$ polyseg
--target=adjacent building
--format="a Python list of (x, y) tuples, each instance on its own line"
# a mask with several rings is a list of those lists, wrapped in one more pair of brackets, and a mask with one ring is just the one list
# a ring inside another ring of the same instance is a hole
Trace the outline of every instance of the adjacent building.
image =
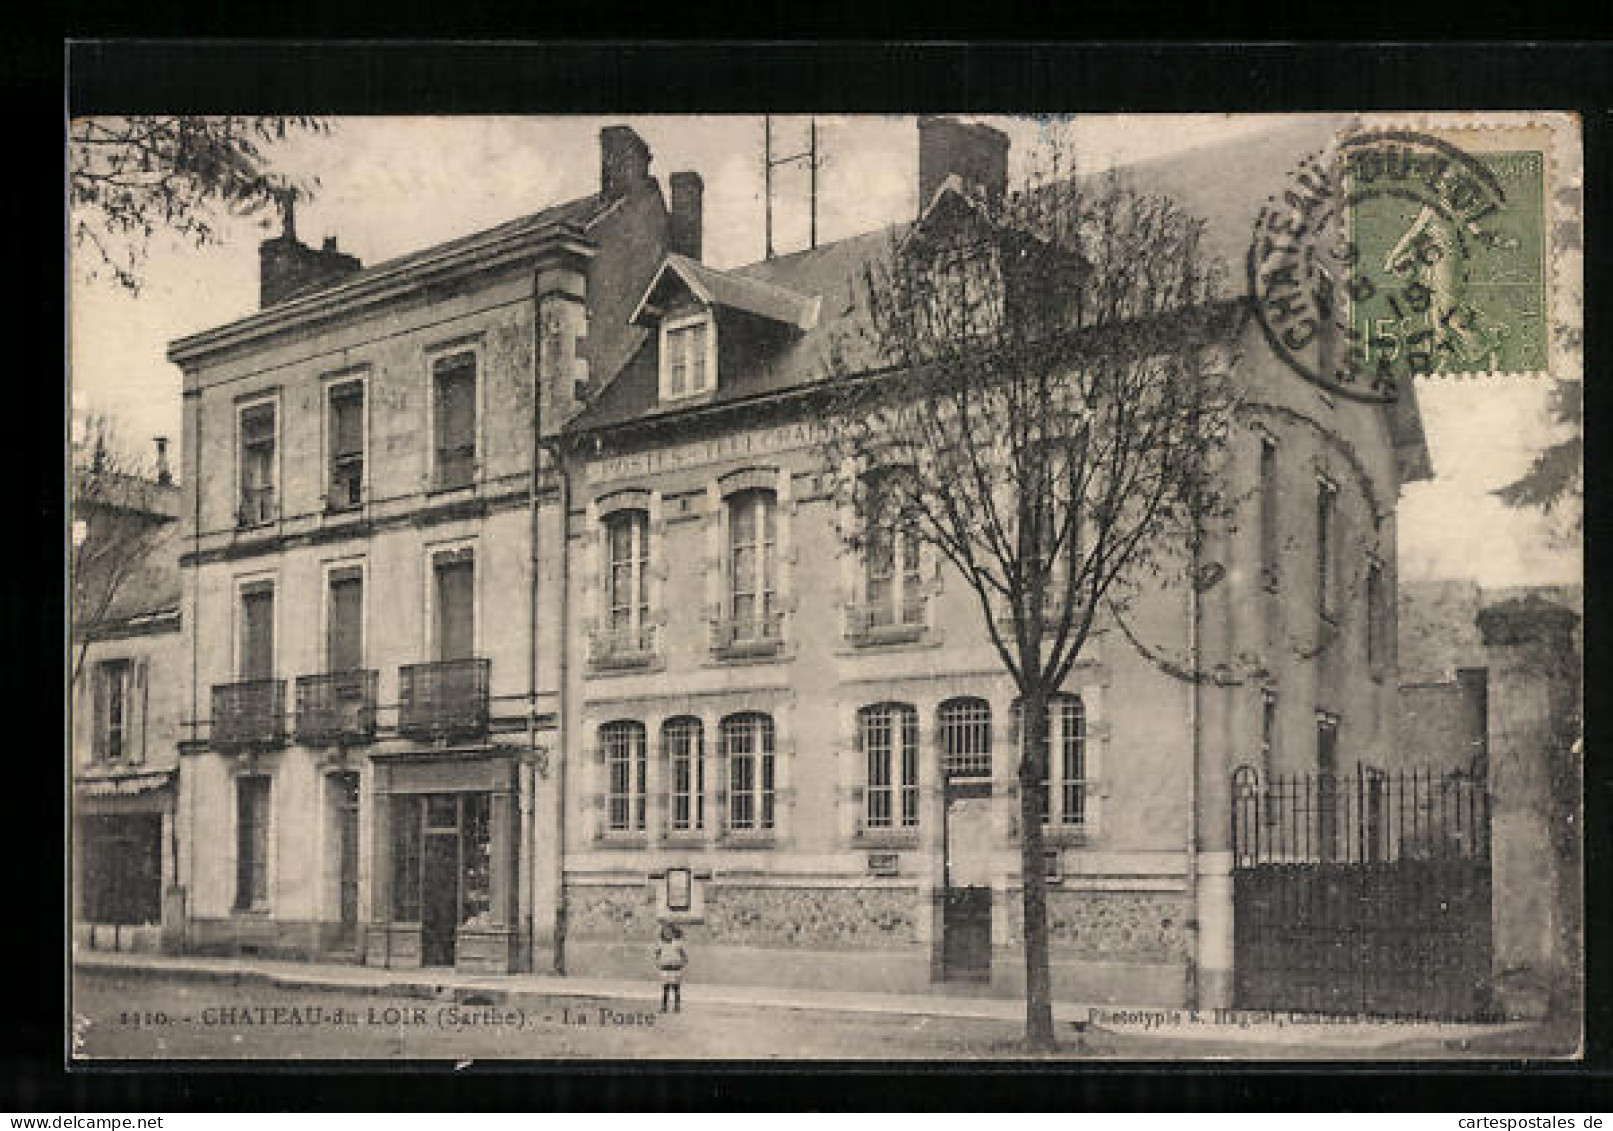
[[(176, 821), (191, 949), (345, 957), (377, 965), (641, 975), (657, 922), (684, 922), (699, 979), (913, 990), (959, 980), (1013, 993), (1022, 979), (1015, 697), (961, 579), (900, 531), (875, 529), (835, 492), (817, 453), (810, 397), (828, 343), (867, 315), (856, 279), (892, 236), (879, 231), (734, 269), (704, 263), (701, 179), (676, 172), (664, 197), (641, 138), (618, 126), (602, 131), (600, 193), (372, 268), (286, 233), (263, 244), (263, 309), (170, 347), (185, 376), (182, 550), (187, 719)], [(1196, 593), (1165, 587), (1096, 633), (1052, 708), (1046, 812), (1055, 994), (1083, 1000), (1226, 1004), (1233, 963), (1229, 808), (1235, 777), (1382, 765), (1395, 751), (1395, 508), (1400, 483), (1430, 474), (1414, 401), (1382, 407), (1336, 397), (1293, 376), (1250, 331), (1235, 371), (1247, 394), (1226, 470), (1241, 520), (1212, 547)], [(1265, 183), (1327, 140), (1318, 125), (1137, 167), (1131, 175), (1207, 218), (1213, 250), (1241, 262)], [(919, 122), (921, 224), (945, 222), (947, 196), (1003, 192), (1008, 138), (986, 127), (926, 117)], [(1173, 675), (1182, 660), (1213, 678)]]

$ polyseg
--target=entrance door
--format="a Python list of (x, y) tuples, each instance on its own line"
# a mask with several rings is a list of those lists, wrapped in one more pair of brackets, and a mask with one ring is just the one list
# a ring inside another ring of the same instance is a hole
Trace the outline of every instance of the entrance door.
[(358, 774), (345, 773), (336, 776), (334, 787), (337, 791), (339, 860), (339, 942), (350, 945), (355, 939), (358, 916), (359, 803)]
[(458, 922), (459, 874), (459, 838), (456, 832), (428, 831), (424, 838), (422, 870), (421, 915), (422, 937), (422, 966), (453, 966), (455, 959), (455, 941)]
[(943, 960), (946, 978), (960, 980), (989, 980), (991, 960), (991, 915), (990, 854), (993, 841), (991, 818), (991, 786), (984, 782), (948, 782), (946, 802), (946, 887), (943, 905)]

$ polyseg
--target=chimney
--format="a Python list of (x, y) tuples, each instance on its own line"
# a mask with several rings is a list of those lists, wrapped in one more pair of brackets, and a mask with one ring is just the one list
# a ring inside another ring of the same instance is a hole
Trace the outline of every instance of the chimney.
[(603, 127), (600, 132), (601, 168), (601, 192), (608, 200), (620, 199), (641, 183), (648, 180), (651, 155), (649, 147), (633, 129), (624, 125)]
[(295, 295), (333, 283), (360, 270), (362, 263), (357, 257), (339, 251), (335, 236), (325, 236), (322, 247), (317, 249), (303, 244), (297, 239), (290, 207), (285, 210), (285, 226), (281, 235), (263, 241), (260, 245), (260, 308), (266, 308)]
[(158, 483), (163, 486), (170, 486), (173, 481), (167, 453), (168, 438), (164, 436), (154, 437), (156, 449), (156, 478)]
[(670, 191), (669, 250), (696, 261), (702, 260), (703, 216), (703, 181), (698, 172), (684, 171), (671, 174), (669, 181)]
[(921, 116), (917, 123), (919, 135), (919, 213), (926, 209), (949, 176), (958, 175), (968, 193), (982, 195), (994, 206), (1001, 203), (1007, 188), (1007, 158), (1010, 140), (1003, 132), (982, 124), (969, 124), (945, 116)]

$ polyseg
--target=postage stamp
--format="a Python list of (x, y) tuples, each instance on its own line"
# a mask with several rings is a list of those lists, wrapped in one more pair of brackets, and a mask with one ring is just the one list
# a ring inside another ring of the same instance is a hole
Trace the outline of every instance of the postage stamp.
[(78, 1058), (816, 1059), (1573, 1057), (1580, 1050), (1583, 956), (1579, 884), (1581, 172), (1578, 121), (1562, 114), (778, 116), (260, 117), (79, 115), (71, 120), (71, 543), (70, 1042)]

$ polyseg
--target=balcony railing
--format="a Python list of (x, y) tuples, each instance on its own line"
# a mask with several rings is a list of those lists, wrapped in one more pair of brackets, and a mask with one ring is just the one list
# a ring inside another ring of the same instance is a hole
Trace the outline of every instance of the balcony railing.
[(300, 676), (296, 682), (296, 733), (299, 743), (315, 745), (344, 741), (366, 741), (374, 737), (378, 674), (375, 670), (350, 670), (333, 673)]
[(214, 685), (212, 690), (211, 745), (215, 750), (226, 751), (278, 746), (284, 743), (284, 718), (285, 680), (269, 679)]
[(856, 645), (870, 645), (916, 641), (925, 633), (925, 598), (922, 592), (905, 596), (899, 609), (890, 602), (847, 605), (845, 609), (845, 636)]
[(720, 658), (735, 658), (771, 655), (782, 649), (782, 615), (776, 613), (760, 619), (719, 619), (712, 622), (711, 627), (713, 652)]
[(399, 731), (406, 736), (419, 739), (480, 736), (488, 731), (489, 723), (490, 659), (470, 658), (409, 665), (400, 668), (400, 698)]
[(590, 665), (599, 668), (618, 668), (646, 666), (653, 661), (657, 652), (658, 636), (657, 625), (643, 624), (636, 627), (607, 627), (594, 629), (589, 636), (588, 658)]

